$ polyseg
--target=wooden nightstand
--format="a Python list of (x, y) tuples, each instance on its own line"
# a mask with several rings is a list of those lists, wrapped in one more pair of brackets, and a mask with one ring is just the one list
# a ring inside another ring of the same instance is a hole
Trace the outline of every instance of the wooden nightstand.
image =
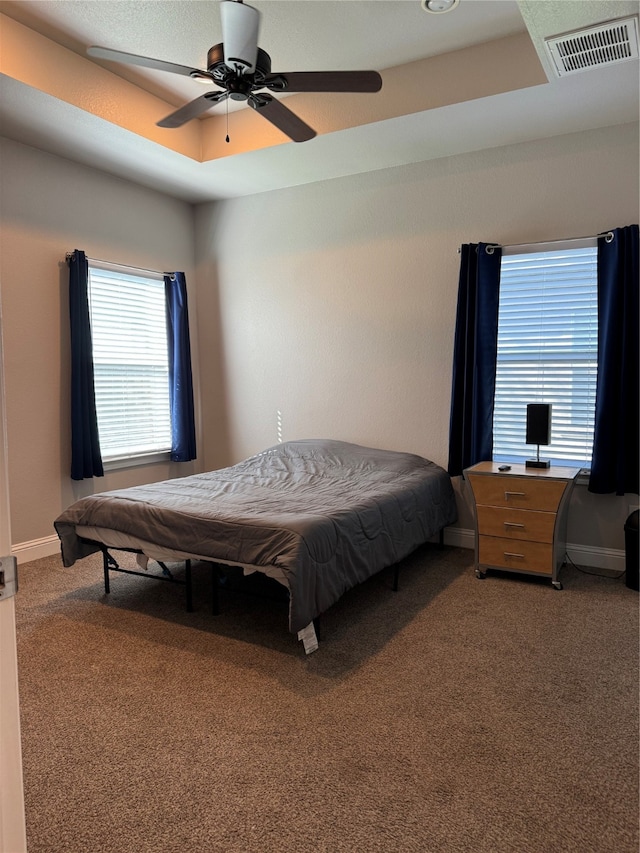
[(557, 575), (564, 562), (567, 512), (570, 494), (580, 468), (553, 466), (548, 469), (531, 469), (522, 464), (511, 464), (510, 471), (500, 472), (498, 462), (482, 462), (464, 471), (464, 475), (470, 484), (474, 495), (476, 515), (475, 554), (477, 577), (484, 578), (488, 569), (544, 576), (548, 577), (556, 589), (563, 589)]

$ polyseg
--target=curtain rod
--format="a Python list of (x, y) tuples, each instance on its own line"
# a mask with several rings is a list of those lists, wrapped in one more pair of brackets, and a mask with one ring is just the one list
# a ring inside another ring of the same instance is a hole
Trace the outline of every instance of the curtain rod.
[[(171, 276), (173, 280), (175, 274), (166, 272), (161, 273), (155, 270), (151, 270), (147, 268), (142, 268), (130, 265), (125, 265), (99, 259), (86, 257), (86, 260), (91, 262), (104, 264), (108, 266), (118, 267), (124, 270), (136, 270), (148, 273), (152, 273)], [(74, 253), (72, 252), (67, 252), (65, 256), (66, 262), (69, 263)]]
[[(534, 241), (518, 244), (508, 244), (504, 245), (496, 244), (487, 244), (487, 251), (492, 254), (495, 248), (511, 249), (524, 246), (537, 245), (551, 245), (559, 243), (566, 243), (575, 242), (602, 237), (609, 243), (613, 241), (614, 235), (613, 231), (600, 232), (596, 236), (590, 235), (580, 237), (552, 240), (538, 241)], [(462, 252), (460, 247), (457, 250), (458, 253)]]

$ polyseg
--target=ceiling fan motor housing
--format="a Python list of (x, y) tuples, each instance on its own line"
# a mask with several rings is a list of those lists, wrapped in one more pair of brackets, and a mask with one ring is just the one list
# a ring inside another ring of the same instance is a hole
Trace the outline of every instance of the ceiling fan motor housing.
[[(220, 43), (210, 48), (207, 58), (207, 68), (216, 83), (232, 92), (234, 88), (234, 81), (244, 81), (245, 87), (238, 85), (238, 89), (245, 88), (249, 89), (263, 87), (265, 78), (271, 73), (271, 57), (263, 50), (258, 47), (254, 73), (247, 75), (240, 75), (232, 68), (226, 65), (224, 55), (224, 44)], [(230, 98), (234, 99), (232, 93)]]

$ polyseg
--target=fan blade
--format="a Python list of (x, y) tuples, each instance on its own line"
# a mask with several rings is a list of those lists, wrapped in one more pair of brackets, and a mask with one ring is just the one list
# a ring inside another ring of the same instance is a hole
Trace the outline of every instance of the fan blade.
[(371, 93), (378, 92), (382, 86), (382, 79), (379, 73), (375, 71), (321, 71), (317, 72), (300, 72), (271, 74), (266, 76), (265, 86), (273, 91), (282, 92), (363, 92)]
[(187, 104), (157, 123), (157, 126), (165, 128), (176, 128), (181, 126), (208, 110), (212, 106), (224, 100), (228, 97), (228, 92), (223, 91), (219, 92), (210, 92), (203, 95)]
[(224, 54), (224, 61), (228, 68), (242, 74), (251, 74), (255, 71), (258, 48), (258, 36), (260, 17), (258, 10), (247, 4), (233, 0), (222, 0), (220, 8)]
[(199, 78), (208, 78), (215, 82), (212, 77), (208, 72), (193, 68), (165, 61), (137, 55), (98, 46), (92, 46), (87, 49), (87, 54), (93, 57), (126, 64), (142, 66), (147, 68), (179, 74), (185, 76)]
[(279, 101), (266, 94), (250, 95), (248, 102), (250, 106), (295, 142), (303, 142), (311, 139), (316, 136), (316, 132)]

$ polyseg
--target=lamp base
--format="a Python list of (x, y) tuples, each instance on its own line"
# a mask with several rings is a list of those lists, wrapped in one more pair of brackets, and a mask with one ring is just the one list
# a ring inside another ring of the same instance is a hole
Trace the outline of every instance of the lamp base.
[(546, 469), (550, 468), (550, 460), (530, 459), (525, 461), (525, 468)]

